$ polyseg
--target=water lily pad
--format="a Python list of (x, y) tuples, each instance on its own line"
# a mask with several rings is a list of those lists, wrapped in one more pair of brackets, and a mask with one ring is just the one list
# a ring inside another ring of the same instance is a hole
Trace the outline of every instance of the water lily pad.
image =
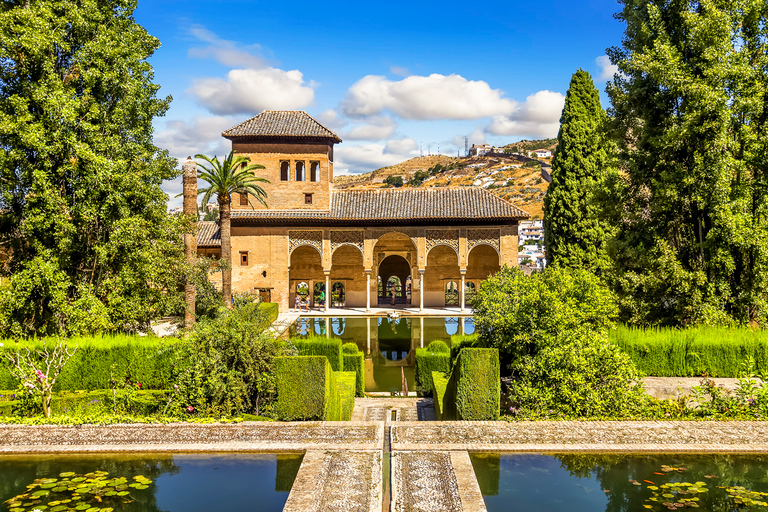
[(118, 496), (125, 496), (129, 494), (129, 492), (127, 491), (122, 491), (117, 493)]

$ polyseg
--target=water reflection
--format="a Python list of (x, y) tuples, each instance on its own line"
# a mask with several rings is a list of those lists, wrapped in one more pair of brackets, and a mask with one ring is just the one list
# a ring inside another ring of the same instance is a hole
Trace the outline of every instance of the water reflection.
[[(299, 454), (270, 455), (266, 454), (165, 454), (157, 455), (132, 454), (128, 455), (63, 455), (19, 456), (7, 455), (0, 458), (0, 503), (24, 493), (28, 485), (38, 478), (60, 478), (61, 473), (83, 474), (98, 471), (108, 472), (110, 478), (124, 477), (131, 481), (134, 476), (142, 475), (153, 482), (144, 489), (130, 489), (131, 502), (123, 503), (124, 499), (113, 496), (103, 498), (118, 500), (119, 510), (131, 512), (234, 510), (251, 510), (256, 502), (260, 511), (280, 511), (284, 506), (303, 457)], [(33, 507), (44, 511), (50, 501), (67, 498), (63, 491), (52, 492)]]

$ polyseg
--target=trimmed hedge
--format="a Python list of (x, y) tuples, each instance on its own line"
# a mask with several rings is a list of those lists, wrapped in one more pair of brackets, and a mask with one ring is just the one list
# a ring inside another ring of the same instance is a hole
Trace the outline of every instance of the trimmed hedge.
[(442, 341), (437, 340), (430, 343), (427, 348), (416, 348), (415, 377), (416, 391), (423, 396), (432, 392), (432, 372), (439, 372), (446, 373), (450, 372), (450, 354), (448, 346)]
[(747, 359), (751, 358), (755, 366), (754, 371), (768, 371), (768, 331), (751, 331), (747, 329), (704, 327), (685, 329), (672, 329), (666, 328), (648, 329), (630, 328), (621, 326), (610, 333), (610, 340), (629, 356), (640, 372), (648, 376), (671, 377), (696, 376), (706, 373), (714, 377), (739, 377), (745, 369), (743, 365)]
[(444, 374), (440, 372), (432, 372), (431, 376), (432, 378), (432, 392), (434, 399), (434, 406), (437, 418), (437, 419), (441, 421), (448, 418), (444, 418), (444, 407), (443, 407), (446, 390), (450, 379)]
[[(274, 405), (275, 416), (282, 420), (329, 420), (338, 418), (338, 393), (333, 372), (327, 359), (322, 356), (289, 356), (275, 358), (275, 376), (277, 395), (277, 399)], [(332, 417), (335, 409), (337, 417)], [(336, 391), (331, 397), (331, 390)]]
[(266, 322), (270, 325), (278, 318), (279, 314), (279, 303), (259, 303), (259, 310), (264, 317)]
[[(86, 392), (73, 392), (67, 391), (54, 394), (51, 404), (52, 413), (56, 415), (73, 415), (82, 411), (89, 411), (109, 414), (113, 412), (113, 398), (111, 389)], [(132, 414), (142, 416), (151, 416), (162, 412), (168, 400), (166, 391), (137, 391), (128, 396), (124, 394), (123, 390), (119, 390), (117, 398), (117, 409)], [(13, 411), (17, 404), (17, 400), (3, 400), (15, 396), (15, 391), (0, 391), (3, 396), (0, 400), (0, 416), (13, 416)], [(35, 397), (36, 402), (39, 402), (39, 397)]]
[[(81, 338), (71, 338), (68, 342), (70, 347), (76, 346), (77, 350), (62, 371), (57, 380), (54, 391), (72, 391), (81, 390), (90, 391), (111, 389), (110, 381), (114, 378), (122, 385), (126, 378), (135, 383), (141, 383), (143, 389), (169, 389), (173, 384), (173, 365), (175, 358), (175, 349), (179, 344), (178, 340), (123, 335)], [(19, 383), (10, 374), (6, 366), (7, 362), (0, 353), (0, 389), (15, 389)], [(5, 341), (0, 351), (7, 351), (28, 348), (32, 350), (43, 347), (42, 340), (20, 341), (22, 342)]]
[[(365, 392), (364, 353), (358, 350), (356, 353), (343, 353), (343, 368), (345, 372), (354, 372), (356, 377), (355, 382), (355, 395), (361, 397), (365, 396)], [(357, 349), (356, 344), (355, 347)]]
[(287, 356), (275, 358), (275, 376), (277, 392), (277, 399), (274, 406), (274, 411), (277, 418), (284, 421), (303, 420), (346, 421), (350, 419), (354, 407), (355, 385), (356, 377), (353, 372), (333, 372), (327, 358), (321, 356)]
[(498, 420), (500, 411), (500, 375), (499, 354), (497, 349), (473, 348), (465, 348), (460, 352), (445, 388), (444, 392), (437, 387), (444, 385), (440, 379), (434, 379), (438, 372), (433, 373), (433, 389), (435, 393), (435, 411), (439, 410), (438, 419), (451, 420), (455, 419), (477, 421)]
[(340, 401), (340, 421), (349, 421), (351, 418), (355, 403), (356, 376), (354, 372), (348, 371), (336, 372), (336, 376), (338, 388), (338, 393)]
[(314, 337), (304, 339), (300, 338), (292, 340), (300, 355), (305, 356), (325, 356), (329, 362), (333, 371), (343, 371), (342, 341), (336, 338)]
[(450, 354), (451, 368), (452, 368), (458, 355), (463, 348), (484, 348), (477, 334), (465, 335), (460, 335), (456, 334), (451, 336)]

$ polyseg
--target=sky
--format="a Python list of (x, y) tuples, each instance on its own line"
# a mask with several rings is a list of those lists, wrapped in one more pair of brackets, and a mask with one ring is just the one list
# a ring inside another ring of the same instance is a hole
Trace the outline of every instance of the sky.
[[(174, 97), (167, 115), (154, 121), (154, 143), (181, 160), (196, 154), (223, 155), (232, 150), (229, 141), (221, 137), (221, 132), (267, 109), (276, 110), (305, 110), (344, 139), (335, 149), (335, 175), (362, 173), (424, 154), (463, 155), (465, 136), (471, 145), (486, 142), (498, 146), (521, 140), (555, 137), (570, 78), (579, 67), (591, 73), (606, 108), (605, 85), (615, 71), (605, 55), (606, 48), (621, 44), (624, 26), (612, 16), (620, 7), (616, 0), (539, 0), (535, 2), (448, 2), (416, 1), (360, 2), (139, 0), (135, 20), (161, 41), (161, 46), (150, 59), (161, 95)], [(163, 184), (170, 197), (169, 206), (180, 205), (181, 178)]]

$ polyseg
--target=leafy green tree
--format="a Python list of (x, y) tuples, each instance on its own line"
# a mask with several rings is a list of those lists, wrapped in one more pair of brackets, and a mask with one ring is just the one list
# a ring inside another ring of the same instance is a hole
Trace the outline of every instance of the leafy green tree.
[(404, 183), (402, 176), (391, 175), (386, 177), (383, 183), (389, 187), (403, 187)]
[(416, 171), (413, 176), (409, 181), (409, 185), (414, 186), (419, 186), (423, 184), (425, 180), (429, 178), (430, 174), (424, 171)]
[(104, 330), (131, 330), (146, 326), (152, 317), (175, 308), (182, 299), (177, 288), (183, 271), (181, 235), (189, 226), (186, 218), (169, 216), (161, 183), (178, 175), (175, 160), (152, 144), (152, 119), (165, 113), (171, 98), (158, 98), (152, 68), (147, 61), (160, 43), (133, 20), (134, 1), (75, 2), (64, 0), (4, 1), (0, 7), (0, 244), (6, 249), (9, 279), (0, 292), (0, 331), (4, 335), (82, 334)]
[(473, 302), (476, 326), (480, 339), (485, 346), (499, 349), (503, 367), (512, 364), (524, 355), (535, 355), (546, 346), (555, 345), (565, 336), (578, 331), (607, 335), (608, 330), (613, 327), (617, 311), (613, 294), (590, 272), (580, 269), (548, 268), (543, 272), (526, 276), (516, 267), (504, 266), (499, 272), (482, 282)]
[(765, 43), (768, 33), (768, 10), (763, 0), (660, 2), (645, 0), (623, 0), (619, 18), (627, 24), (622, 47), (609, 49), (609, 56), (621, 72), (608, 87), (623, 179), (615, 188), (613, 220), (619, 228), (614, 254), (618, 270), (613, 283), (622, 300), (622, 316), (631, 322), (667, 325), (736, 322), (744, 324), (765, 321), (768, 280), (768, 58)]
[(552, 179), (544, 199), (544, 230), (548, 265), (572, 268), (585, 268), (598, 273), (607, 266), (605, 223), (601, 221), (595, 193), (604, 186), (608, 161), (604, 133), (605, 115), (600, 103), (599, 95), (588, 72), (580, 69), (572, 77), (561, 116), (557, 147), (552, 158)]
[(225, 304), (230, 305), (232, 297), (231, 284), (231, 207), (232, 195), (236, 193), (247, 196), (250, 205), (254, 199), (266, 207), (266, 193), (258, 183), (270, 183), (264, 178), (256, 177), (252, 171), (265, 168), (259, 164), (251, 164), (249, 158), (241, 155), (235, 155), (233, 150), (221, 162), (215, 155), (212, 159), (205, 155), (199, 154), (195, 157), (206, 161), (208, 165), (198, 164), (204, 171), (197, 176), (208, 183), (208, 187), (199, 189), (198, 193), (203, 195), (201, 204), (206, 205), (215, 193), (219, 204), (221, 237), (221, 257), (227, 264), (222, 270), (222, 291)]

